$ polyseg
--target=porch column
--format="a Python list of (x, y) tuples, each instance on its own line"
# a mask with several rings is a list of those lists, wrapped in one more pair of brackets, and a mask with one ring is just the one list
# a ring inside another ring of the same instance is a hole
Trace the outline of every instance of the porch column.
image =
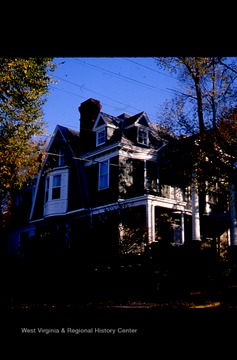
[(232, 183), (230, 186), (230, 205), (229, 203), (230, 211), (230, 245), (237, 245), (237, 225), (236, 206), (236, 193), (235, 184)]
[(144, 190), (147, 190), (147, 167), (146, 160), (144, 160)]
[(184, 244), (185, 240), (185, 233), (184, 218), (184, 213), (185, 212), (181, 211), (181, 244)]
[(196, 240), (200, 241), (201, 240), (200, 233), (200, 224), (199, 205), (199, 198), (198, 193), (197, 186), (195, 183), (192, 187), (192, 240)]
[[(210, 202), (209, 204), (210, 197), (209, 194), (206, 194), (205, 197), (205, 212), (206, 214), (210, 214), (211, 212)], [(206, 188), (208, 188), (208, 183), (206, 180)]]
[(149, 244), (155, 241), (155, 206), (151, 203), (153, 202), (148, 200), (146, 207), (146, 223), (148, 240), (148, 244)]

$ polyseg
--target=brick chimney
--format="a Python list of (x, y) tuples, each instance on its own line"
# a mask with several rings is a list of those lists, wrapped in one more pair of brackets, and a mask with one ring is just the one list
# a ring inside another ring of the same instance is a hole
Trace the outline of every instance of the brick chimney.
[(80, 113), (80, 138), (82, 150), (82, 152), (86, 152), (91, 150), (96, 146), (96, 142), (95, 134), (92, 130), (98, 115), (102, 107), (102, 106), (98, 100), (91, 98), (89, 98), (89, 99), (81, 103), (81, 104), (78, 109)]

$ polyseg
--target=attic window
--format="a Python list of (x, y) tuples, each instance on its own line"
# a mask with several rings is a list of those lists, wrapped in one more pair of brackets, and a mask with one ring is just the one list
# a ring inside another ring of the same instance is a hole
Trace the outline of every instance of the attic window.
[(106, 141), (106, 128), (104, 127), (103, 129), (96, 132), (96, 146), (99, 146), (105, 143)]
[(149, 145), (149, 141), (148, 130), (142, 127), (138, 127), (138, 140), (137, 138), (138, 143), (145, 145)]

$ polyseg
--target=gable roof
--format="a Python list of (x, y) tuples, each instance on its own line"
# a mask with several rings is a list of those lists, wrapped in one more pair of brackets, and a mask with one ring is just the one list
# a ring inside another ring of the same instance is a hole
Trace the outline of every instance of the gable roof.
[[(46, 150), (46, 153), (49, 153), (53, 146), (57, 141), (60, 138), (68, 144), (71, 149), (72, 153), (76, 155), (76, 156), (79, 155), (80, 137), (79, 131), (73, 130), (64, 126), (60, 125), (57, 125), (55, 129), (54, 134), (49, 143)], [(47, 158), (46, 156), (46, 160), (47, 162)]]
[[(118, 133), (114, 139), (119, 140), (123, 139), (123, 142), (126, 138), (126, 129), (133, 126), (140, 125), (149, 128), (150, 132), (150, 146), (153, 148), (158, 148), (162, 146), (172, 140), (179, 138), (170, 131), (156, 123), (152, 123), (149, 119), (147, 113), (143, 111), (134, 115), (130, 115), (125, 113), (118, 116), (113, 116), (104, 112), (100, 112), (98, 115), (92, 130), (95, 131), (102, 126), (109, 126), (114, 128), (120, 130), (120, 136)], [(130, 142), (129, 138), (126, 140)]]
[(57, 125), (55, 129), (54, 134), (46, 150), (46, 156), (43, 165), (38, 174), (37, 179), (35, 195), (32, 206), (31, 211), (30, 217), (30, 221), (35, 221), (43, 218), (44, 197), (45, 191), (45, 180), (44, 175), (45, 169), (48, 170), (47, 165), (50, 164), (50, 156), (55, 154), (61, 146), (65, 146), (66, 150), (67, 163), (64, 165), (68, 166), (69, 165), (72, 170), (73, 167), (76, 174), (75, 181), (78, 185), (78, 192), (80, 193), (80, 197), (76, 197), (78, 200), (78, 207), (84, 207), (85, 204), (88, 204), (88, 192), (85, 183), (84, 179), (83, 166), (80, 161), (75, 161), (74, 157), (75, 158), (79, 157), (80, 152), (80, 139), (79, 132), (63, 126)]
[(145, 111), (139, 113), (125, 118), (124, 121), (124, 126), (125, 128), (129, 126), (134, 125), (136, 123), (140, 123), (138, 124), (148, 126), (149, 121), (150, 122), (146, 113), (147, 112), (143, 112)]
[(120, 118), (108, 114), (103, 112), (100, 112), (96, 120), (92, 130), (95, 131), (96, 129), (97, 128), (105, 124), (106, 125), (118, 128), (121, 126), (121, 119), (118, 119)]

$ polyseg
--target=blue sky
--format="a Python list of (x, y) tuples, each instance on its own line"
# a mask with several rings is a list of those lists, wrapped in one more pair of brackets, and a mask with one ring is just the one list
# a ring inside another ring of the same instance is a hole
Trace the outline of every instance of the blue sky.
[(178, 81), (169, 74), (159, 69), (153, 57), (88, 57), (67, 57), (65, 58), (54, 58), (54, 62), (58, 65), (53, 77), (57, 84), (50, 85), (50, 94), (44, 107), (44, 120), (47, 125), (47, 131), (52, 134), (57, 124), (65, 126), (75, 130), (79, 130), (79, 119), (80, 115), (78, 109), (81, 103), (89, 98), (94, 98), (100, 101), (102, 107), (101, 111), (112, 115), (117, 116), (125, 112), (132, 115), (145, 110), (151, 122), (157, 121), (161, 107), (165, 100), (169, 98), (175, 94), (171, 89), (178, 89)]

